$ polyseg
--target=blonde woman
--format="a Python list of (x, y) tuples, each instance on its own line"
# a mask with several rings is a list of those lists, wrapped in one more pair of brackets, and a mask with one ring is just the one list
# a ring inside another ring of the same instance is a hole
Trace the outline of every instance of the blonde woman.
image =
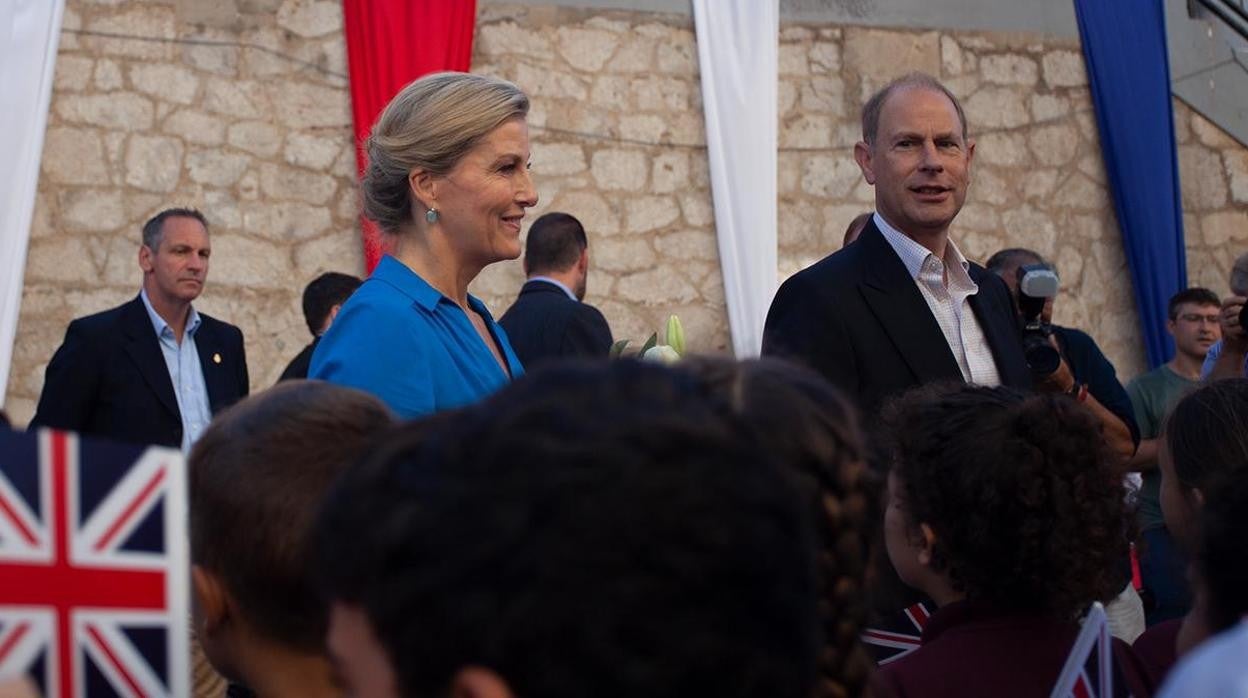
[(346, 302), (314, 353), (309, 376), (374, 392), (403, 418), (411, 418), (475, 402), (524, 372), (504, 333), (481, 301), (467, 293), (469, 284), (487, 264), (519, 257), (521, 220), (538, 198), (528, 170), (530, 150), (527, 126), (528, 98), (517, 86), (503, 80), (462, 73), (437, 73), (408, 84), (386, 107), (367, 141), (369, 164), (362, 183), (363, 212), (381, 228), (389, 250), (367, 281)]

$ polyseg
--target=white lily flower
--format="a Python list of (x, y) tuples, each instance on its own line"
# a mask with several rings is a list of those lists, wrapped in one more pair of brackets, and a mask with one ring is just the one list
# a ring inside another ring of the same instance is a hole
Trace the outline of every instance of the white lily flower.
[(643, 360), (664, 363), (676, 363), (680, 358), (680, 354), (670, 346), (666, 345), (657, 345), (647, 350), (641, 357)]

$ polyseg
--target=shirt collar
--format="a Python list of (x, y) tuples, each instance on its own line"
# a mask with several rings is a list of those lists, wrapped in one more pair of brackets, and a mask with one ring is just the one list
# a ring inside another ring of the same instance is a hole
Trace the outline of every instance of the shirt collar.
[(921, 644), (928, 644), (947, 632), (963, 626), (986, 625), (998, 626), (1014, 624), (1032, 628), (1063, 625), (1063, 622), (1040, 612), (1023, 609), (1011, 609), (984, 601), (964, 600), (951, 602), (935, 610), (929, 618), (921, 633)]
[[(167, 322), (157, 312), (152, 305), (145, 288), (141, 288), (140, 296), (155, 331), (158, 337), (163, 336), (166, 330), (172, 331)], [(194, 336), (201, 323), (201, 317), (192, 305), (189, 311), (187, 325), (184, 334)]]
[[(879, 230), (900, 258), (913, 279), (917, 279), (924, 263), (930, 257), (935, 257), (934, 253), (908, 236), (902, 233), (888, 223), (877, 211), (873, 216), (873, 220)], [(969, 269), (969, 263), (952, 239), (948, 238), (944, 262), (949, 266), (958, 265), (966, 273)]]
[[(369, 278), (385, 282), (413, 300), (417, 304), (431, 313), (444, 298), (449, 302), (454, 303), (403, 263), (389, 255), (384, 255)], [(480, 314), (488, 315), (488, 311), (480, 300), (469, 294), (467, 298), (470, 307)]]
[(571, 299), (578, 302), (579, 300), (569, 287), (557, 280), (547, 276), (538, 275), (536, 276), (532, 276), (527, 279), (528, 282), (538, 281), (552, 284), (560, 289)]

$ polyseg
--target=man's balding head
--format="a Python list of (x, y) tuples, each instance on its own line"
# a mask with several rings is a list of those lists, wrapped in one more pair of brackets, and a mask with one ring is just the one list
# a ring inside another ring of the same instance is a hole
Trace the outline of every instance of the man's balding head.
[(1239, 256), (1235, 261), (1232, 268), (1229, 279), (1229, 283), (1231, 290), (1235, 295), (1242, 296), (1248, 296), (1248, 252)]

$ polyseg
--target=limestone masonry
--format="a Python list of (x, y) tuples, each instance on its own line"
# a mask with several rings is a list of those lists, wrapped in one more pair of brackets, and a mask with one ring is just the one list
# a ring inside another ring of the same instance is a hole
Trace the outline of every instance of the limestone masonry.
[[(330, 0), (68, 0), (65, 14), (6, 410), (21, 425), (32, 416), (46, 365), (72, 318), (114, 306), (137, 293), (139, 226), (166, 205), (198, 206), (212, 222), (213, 255), (207, 290), (197, 306), (244, 329), (254, 391), (268, 386), (309, 338), (298, 307), (302, 287), (323, 270), (363, 273), (354, 182), (355, 166), (340, 2)], [(978, 142), (968, 203), (955, 223), (954, 237), (970, 257), (981, 261), (1002, 246), (1030, 246), (1057, 262), (1064, 286), (1055, 320), (1091, 332), (1126, 380), (1145, 368), (1132, 292), (1105, 178), (1081, 56), (1077, 44), (1039, 35), (963, 33), (784, 24), (780, 32), (779, 233), (781, 278), (837, 249), (848, 220), (872, 207), (873, 195), (851, 158), (862, 101), (891, 77), (916, 68), (937, 74), (964, 101), (972, 135)], [(692, 18), (651, 13), (515, 6), (480, 0), (473, 70), (514, 80), (532, 96), (533, 169), (541, 201), (528, 220), (547, 210), (565, 210), (584, 220), (590, 236), (592, 269), (587, 300), (603, 309), (617, 337), (641, 341), (672, 313), (681, 315), (693, 351), (730, 352), (709, 181)], [(1248, 244), (1248, 150), (1182, 104), (1175, 102), (1190, 280), (1225, 294), (1230, 263)], [(498, 316), (509, 306), (523, 279), (518, 260), (489, 267), (472, 288)]]

